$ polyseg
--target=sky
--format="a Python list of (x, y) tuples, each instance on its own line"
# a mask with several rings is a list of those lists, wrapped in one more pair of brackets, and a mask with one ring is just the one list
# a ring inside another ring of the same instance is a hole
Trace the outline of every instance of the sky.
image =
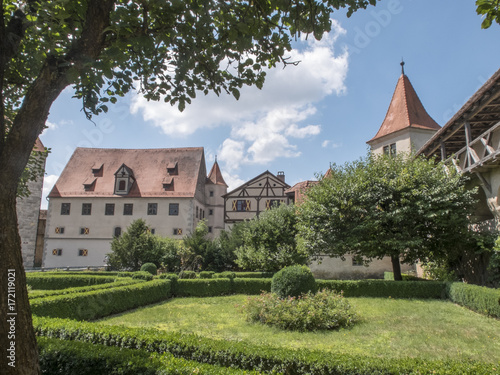
[(428, 113), (442, 127), (488, 78), (500, 68), (500, 25), (494, 23), (489, 29), (481, 30), (481, 17), (476, 14), (474, 0), (380, 0), (377, 5), (357, 12), (348, 19), (342, 10), (332, 14), (333, 29), (318, 42), (311, 37), (297, 41), (289, 56), (301, 62), (296, 66), (278, 67), (268, 72), (262, 91), (252, 86), (244, 88), (238, 101), (231, 96), (200, 95), (182, 112), (166, 103), (148, 102), (135, 93), (130, 94), (109, 109), (108, 113), (94, 118), (94, 123), (87, 120), (81, 109), (81, 102), (72, 98), (72, 89), (66, 89), (53, 104), (47, 123), (48, 127), (40, 137), (45, 146), (51, 149), (46, 165), (41, 208), (47, 208), (47, 196), (76, 147), (115, 148), (153, 148), (204, 147), (207, 166), (209, 171), (216, 157), (229, 187), (229, 191), (267, 170), (275, 174), (280, 170), (285, 173), (287, 183), (292, 186), (297, 182), (315, 179), (333, 163), (340, 164), (364, 157), (368, 151), (367, 141), (375, 135), (383, 121), (401, 71), (400, 61), (405, 61), (405, 71)]

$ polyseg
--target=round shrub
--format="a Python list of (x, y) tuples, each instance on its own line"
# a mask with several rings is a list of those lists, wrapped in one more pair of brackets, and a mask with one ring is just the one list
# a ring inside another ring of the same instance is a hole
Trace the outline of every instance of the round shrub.
[(333, 330), (353, 325), (358, 319), (357, 315), (349, 303), (342, 295), (330, 290), (325, 289), (315, 294), (310, 293), (301, 295), (300, 297), (293, 297), (282, 299), (271, 293), (264, 293), (259, 296), (249, 297), (241, 309), (246, 315), (248, 321), (260, 323), (288, 330), (304, 331)]
[(153, 263), (144, 263), (141, 267), (140, 271), (143, 271), (148, 272), (153, 275), (156, 275), (157, 273), (157, 268), (155, 264)]
[(314, 293), (317, 291), (317, 287), (315, 279), (310, 269), (306, 266), (298, 266), (298, 265), (284, 268), (275, 274), (272, 279), (271, 289), (272, 293), (275, 293), (279, 298), (296, 297), (310, 292)]

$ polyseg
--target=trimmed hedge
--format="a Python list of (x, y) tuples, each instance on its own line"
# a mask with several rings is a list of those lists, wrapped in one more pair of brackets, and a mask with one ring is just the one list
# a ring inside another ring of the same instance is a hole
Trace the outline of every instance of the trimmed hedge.
[(46, 316), (79, 320), (89, 320), (96, 319), (167, 299), (171, 296), (170, 281), (166, 280), (153, 280), (155, 281), (146, 282), (114, 288), (67, 295), (54, 296), (32, 300), (30, 304), (33, 315)]
[(330, 289), (339, 292), (343, 291), (344, 297), (379, 297), (427, 299), (446, 299), (446, 283), (438, 281), (429, 281), (425, 282), (417, 281), (404, 281), (368, 280), (316, 280), (319, 289)]
[(258, 279), (242, 278), (235, 278), (233, 281), (233, 292), (236, 294), (259, 295), (263, 292), (270, 292), (272, 279), (256, 278)]
[(119, 279), (112, 283), (101, 284), (88, 286), (71, 288), (54, 290), (34, 290), (29, 292), (29, 296), (30, 300), (52, 296), (68, 294), (86, 292), (96, 290), (100, 290), (135, 284), (142, 282), (144, 280), (128, 279)]
[(93, 344), (99, 344), (144, 350), (159, 353), (170, 353), (177, 357), (185, 358), (203, 363), (209, 363), (227, 367), (235, 367), (241, 369), (283, 373), (289, 375), (301, 374), (320, 375), (328, 374), (347, 375), (402, 374), (434, 374), (481, 375), (498, 373), (498, 364), (465, 360), (425, 360), (413, 358), (381, 358), (338, 353), (315, 351), (304, 349), (297, 350), (254, 345), (250, 343), (219, 340), (192, 335), (160, 331), (155, 329), (133, 328), (100, 325), (96, 323), (80, 322), (63, 319), (55, 319), (34, 317), (33, 323), (37, 335), (41, 335), (89, 342)]
[(210, 271), (203, 271), (199, 273), (199, 278), (204, 279), (211, 279), (215, 273), (216, 272)]
[(38, 289), (49, 290), (65, 289), (69, 288), (87, 286), (114, 282), (116, 278), (115, 276), (85, 275), (67, 275), (60, 273), (26, 273), (26, 283), (34, 290)]
[(453, 302), (466, 307), (472, 310), (482, 314), (498, 318), (500, 318), (500, 289), (494, 289), (473, 285), (456, 282), (447, 284), (447, 290), (448, 298)]
[[(407, 274), (402, 274), (402, 280), (405, 281), (429, 281), (426, 279), (420, 278), (416, 276)], [(394, 281), (394, 273), (392, 272), (384, 272), (384, 280), (390, 280)]]
[(176, 374), (181, 375), (196, 374), (217, 375), (260, 374), (254, 371), (245, 371), (206, 364), (201, 364), (197, 362), (174, 357), (170, 353), (162, 355), (141, 350), (124, 349), (82, 342), (66, 341), (41, 337), (37, 338), (39, 351), (40, 365), (43, 374), (93, 375), (97, 374), (102, 375), (159, 375)]
[(205, 297), (225, 295), (232, 293), (232, 284), (230, 279), (178, 279), (175, 291), (175, 295), (181, 297)]

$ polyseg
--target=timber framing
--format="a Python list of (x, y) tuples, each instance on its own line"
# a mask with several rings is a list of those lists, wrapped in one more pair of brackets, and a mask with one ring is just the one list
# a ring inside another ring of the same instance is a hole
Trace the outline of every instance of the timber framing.
[(433, 157), (445, 161), (447, 165), (452, 165), (461, 173), (471, 173), (476, 175), (487, 189), (492, 189), (482, 177), (481, 173), (500, 165), (500, 68), (464, 105), (448, 122), (443, 128), (439, 131), (418, 151), (416, 155), (423, 155), (429, 158)]

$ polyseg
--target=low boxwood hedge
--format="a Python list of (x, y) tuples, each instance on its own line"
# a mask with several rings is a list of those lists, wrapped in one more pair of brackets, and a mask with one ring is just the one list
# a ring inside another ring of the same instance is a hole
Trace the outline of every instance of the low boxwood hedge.
[(495, 289), (473, 285), (456, 282), (447, 284), (447, 290), (448, 298), (453, 302), (485, 315), (500, 318), (500, 289)]
[(167, 299), (171, 296), (170, 285), (170, 280), (155, 280), (146, 282), (114, 288), (66, 295), (52, 296), (33, 300), (30, 304), (33, 315), (46, 316), (79, 320), (89, 320), (96, 319)]
[(255, 279), (245, 278), (235, 278), (233, 281), (233, 293), (238, 294), (257, 295), (263, 292), (271, 292), (271, 285), (272, 279), (266, 278), (268, 279), (260, 278)]
[(200, 363), (180, 358), (176, 358), (171, 354), (158, 354), (140, 350), (126, 349), (82, 342), (67, 341), (41, 337), (37, 338), (41, 371), (45, 374), (98, 375), (166, 375), (170, 374), (185, 375), (194, 374), (219, 375), (260, 374), (255, 371), (247, 371)]
[(26, 273), (26, 283), (34, 290), (38, 289), (49, 290), (65, 289), (75, 287), (79, 287), (100, 284), (115, 282), (116, 277), (114, 276), (74, 275), (76, 274), (69, 275), (61, 273)]
[(231, 279), (178, 279), (175, 288), (175, 295), (181, 297), (205, 297), (227, 295), (232, 293)]
[[(401, 274), (403, 282), (404, 281), (429, 281), (426, 279), (420, 278), (416, 276), (408, 274), (403, 274), (405, 273)], [(394, 280), (394, 273), (392, 272), (384, 272), (384, 280)]]
[(69, 288), (65, 289), (51, 290), (33, 290), (29, 292), (29, 296), (30, 300), (52, 296), (68, 294), (86, 292), (96, 290), (100, 290), (112, 288), (144, 282), (143, 280), (134, 279), (128, 278), (122, 279), (116, 279), (116, 281), (112, 283), (101, 284), (88, 286)]
[(430, 281), (426, 282), (416, 281), (404, 281), (368, 280), (317, 280), (317, 285), (320, 290), (325, 288), (339, 292), (343, 291), (344, 297), (370, 297), (397, 298), (434, 299), (446, 299), (446, 283), (438, 281)]
[(255, 345), (244, 342), (223, 341), (185, 334), (140, 328), (128, 328), (117, 326), (107, 326), (96, 323), (80, 322), (70, 320), (34, 317), (33, 323), (37, 335), (41, 335), (105, 345), (144, 350), (157, 353), (170, 353), (177, 357), (228, 367), (233, 367), (242, 369), (281, 373), (290, 375), (299, 374), (322, 375), (327, 374), (350, 375), (395, 374), (458, 374), (481, 375), (498, 373), (498, 364), (477, 362), (468, 360), (425, 360), (414, 358), (379, 358), (341, 353), (314, 351), (303, 349), (298, 350)]

